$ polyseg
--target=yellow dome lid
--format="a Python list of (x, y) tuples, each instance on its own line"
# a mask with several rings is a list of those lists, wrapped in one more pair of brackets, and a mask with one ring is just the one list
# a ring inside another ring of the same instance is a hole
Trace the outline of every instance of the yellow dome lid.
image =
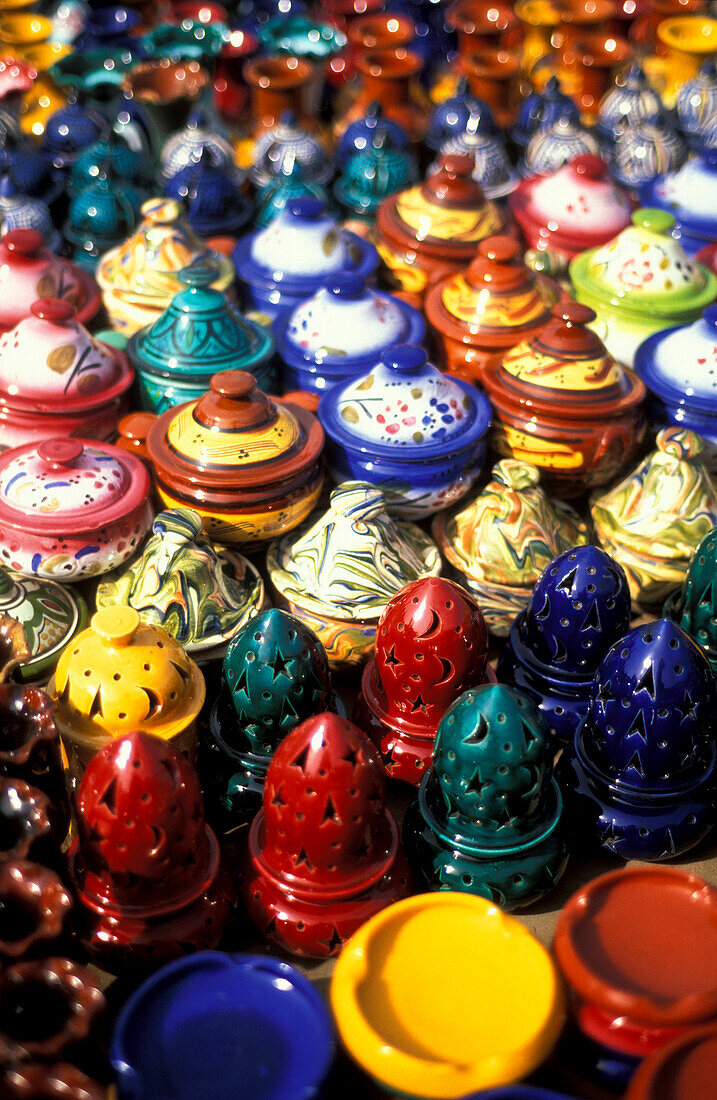
[(75, 637), (62, 654), (49, 690), (56, 698), (55, 717), (61, 733), (66, 732), (104, 742), (108, 734), (114, 737), (138, 730), (169, 739), (187, 727), (197, 716), (205, 699), (205, 686), (202, 673), (180, 645), (161, 628), (143, 624), (136, 610), (127, 605), (102, 608), (93, 616), (89, 627)]

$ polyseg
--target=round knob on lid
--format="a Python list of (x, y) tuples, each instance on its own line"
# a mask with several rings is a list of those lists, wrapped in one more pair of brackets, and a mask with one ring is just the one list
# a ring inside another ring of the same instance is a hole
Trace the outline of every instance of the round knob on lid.
[(298, 220), (312, 222), (320, 219), (326, 213), (324, 203), (320, 200), (312, 196), (302, 196), (294, 199), (288, 203), (287, 208), (292, 217)]
[(160, 198), (153, 198), (146, 201), (141, 208), (141, 213), (146, 220), (161, 224), (170, 224), (179, 219), (181, 214), (181, 204), (175, 200)]
[(216, 394), (233, 399), (241, 399), (252, 394), (257, 389), (256, 380), (249, 372), (238, 371), (225, 371), (212, 376), (210, 383), (210, 389)]
[(3, 243), (9, 252), (23, 256), (34, 257), (42, 250), (44, 243), (42, 235), (38, 230), (27, 228), (19, 228), (8, 231), (3, 238)]
[(564, 321), (568, 326), (577, 325), (584, 325), (591, 322), (595, 319), (596, 315), (595, 311), (591, 308), (578, 302), (569, 301), (558, 303), (552, 307), (551, 313), (554, 318)]
[(179, 275), (181, 281), (186, 285), (190, 287), (204, 287), (211, 286), (213, 282), (217, 279), (219, 273), (216, 265), (204, 259), (198, 259), (182, 269)]
[(495, 263), (510, 263), (518, 257), (520, 250), (516, 239), (503, 235), (497, 235), (479, 242), (478, 251), (480, 256)]
[(384, 352), (381, 360), (382, 364), (398, 374), (410, 375), (424, 367), (427, 361), (427, 355), (424, 349), (416, 345), (403, 344), (393, 347)]
[(80, 440), (66, 437), (61, 437), (42, 441), (37, 448), (38, 457), (48, 469), (61, 469), (77, 461), (83, 455), (83, 445)]
[(657, 433), (656, 444), (658, 450), (680, 460), (687, 460), (695, 458), (702, 452), (704, 444), (700, 436), (693, 431), (675, 426), (663, 429)]
[(210, 382), (210, 391), (199, 398), (194, 411), (194, 418), (204, 426), (221, 431), (232, 431), (253, 428), (270, 421), (275, 414), (275, 409), (266, 395), (257, 388), (256, 379), (250, 373), (238, 370), (221, 372), (213, 376)]
[(676, 223), (676, 219), (667, 212), (659, 209), (646, 208), (634, 211), (631, 219), (633, 224), (637, 227), (646, 229), (664, 236), (669, 235)]
[(540, 472), (534, 465), (513, 459), (503, 459), (494, 466), (492, 472), (493, 479), (508, 488), (516, 490), (522, 490), (537, 486), (540, 479)]
[(422, 193), (432, 202), (471, 206), (481, 206), (485, 201), (483, 193), (479, 185), (472, 177), (473, 159), (469, 154), (443, 154), (439, 160), (439, 171), (429, 175), (422, 186)]
[(607, 163), (601, 158), (592, 154), (585, 153), (576, 157), (572, 163), (572, 167), (577, 174), (596, 181), (604, 178), (607, 171)]
[(129, 606), (117, 605), (117, 606), (102, 608), (93, 615), (91, 622), (91, 627), (100, 637), (107, 646), (123, 647), (129, 644), (141, 622), (139, 614), (135, 609)]
[(323, 286), (333, 296), (341, 300), (355, 300), (361, 297), (365, 289), (365, 281), (358, 273), (348, 272), (341, 272), (328, 278)]
[(444, 154), (439, 159), (439, 165), (440, 169), (453, 176), (464, 176), (469, 177), (473, 169), (473, 159), (467, 154)]
[(39, 319), (56, 324), (61, 324), (74, 318), (76, 314), (76, 308), (69, 300), (56, 298), (42, 298), (34, 302), (30, 308), (32, 315)]

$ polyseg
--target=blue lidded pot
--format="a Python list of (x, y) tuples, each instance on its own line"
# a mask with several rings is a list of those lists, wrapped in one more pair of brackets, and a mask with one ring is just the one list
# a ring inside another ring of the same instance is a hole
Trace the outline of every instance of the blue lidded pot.
[(522, 151), (526, 149), (532, 137), (539, 131), (546, 129), (559, 120), (564, 118), (572, 123), (579, 123), (579, 109), (572, 99), (561, 91), (558, 78), (554, 76), (548, 79), (543, 90), (530, 93), (522, 102), (518, 114), (517, 121), (511, 133), (514, 142)]
[(320, 400), (317, 414), (326, 434), (326, 454), (329, 467), (337, 481), (359, 480), (377, 485), (384, 492), (389, 512), (402, 518), (423, 518), (464, 497), (482, 470), (491, 415), (491, 405), (483, 394), (470, 384), (443, 374), (427, 361), (426, 351), (416, 345), (401, 345), (385, 350), (379, 363), (364, 375), (331, 387)]
[(374, 367), (387, 349), (399, 344), (419, 344), (425, 336), (425, 320), (416, 309), (389, 294), (366, 287), (366, 280), (354, 272), (342, 272), (328, 278), (316, 293), (296, 307), (279, 315), (274, 323), (278, 354), (283, 362), (282, 377), (285, 391), (297, 389), (321, 393), (338, 382), (364, 375)]
[(121, 1011), (111, 1042), (110, 1057), (116, 1076), (119, 1100), (194, 1100), (211, 1095), (212, 1100), (234, 1100), (239, 1095), (258, 1100), (311, 1100), (320, 1096), (335, 1052), (329, 1012), (312, 984), (288, 963), (270, 957), (226, 954), (206, 951), (187, 956), (158, 970), (137, 989)]
[(671, 235), (680, 240), (688, 255), (693, 256), (704, 247), (717, 239), (717, 148), (704, 147), (699, 155), (688, 160), (678, 169), (657, 177), (640, 188), (640, 202), (643, 207), (664, 209), (677, 220)]

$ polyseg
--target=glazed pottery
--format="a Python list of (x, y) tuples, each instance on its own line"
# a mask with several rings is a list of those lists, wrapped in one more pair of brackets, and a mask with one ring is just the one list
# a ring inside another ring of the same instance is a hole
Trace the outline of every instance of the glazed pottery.
[(562, 553), (546, 566), (533, 591), (526, 609), (512, 623), (508, 642), (498, 662), (498, 679), (528, 696), (540, 709), (557, 749), (561, 743), (571, 741), (587, 710), (594, 675), (605, 653), (630, 627), (630, 595), (625, 573), (618, 563), (595, 546), (578, 546)]
[[(534, 91), (524, 98), (520, 107), (516, 123), (511, 133), (514, 142), (524, 153), (535, 134), (562, 120), (571, 123), (579, 123), (579, 110), (573, 100), (562, 92), (557, 76), (550, 76), (541, 91)], [(529, 5), (534, 0), (517, 0), (517, 7)], [(524, 56), (528, 47), (526, 42), (523, 47)]]
[(324, 187), (304, 178), (302, 169), (298, 168), (291, 175), (284, 177), (278, 176), (257, 194), (254, 206), (254, 225), (260, 229), (270, 224), (278, 214), (285, 210), (290, 203), (297, 199), (312, 198), (319, 201), (326, 207), (329, 203), (329, 194)]
[(550, 311), (561, 296), (560, 288), (548, 278), (531, 273), (519, 260), (519, 244), (511, 237), (495, 236), (480, 242), (477, 256), (464, 271), (448, 277), (433, 285), (426, 295), (424, 307), (436, 344), (442, 345), (440, 361), (453, 375), (481, 383), (484, 367), (499, 363), (505, 351), (535, 334), (550, 318)]
[(488, 483), (473, 500), (436, 516), (433, 521), (433, 535), (447, 561), (478, 603), (492, 635), (506, 637), (515, 617), (527, 608), (534, 586), (546, 566), (559, 554), (588, 540), (587, 526), (568, 505), (550, 499), (541, 487), (537, 467), (510, 459), (503, 459), (494, 466)]
[[(507, 130), (515, 124), (520, 99), (519, 94), (519, 76), (520, 62), (513, 50), (491, 48), (485, 45), (472, 52), (463, 55), (459, 62), (460, 70), (466, 75), (472, 93), (487, 104), (496, 123), (502, 128)], [(500, 10), (497, 6), (487, 10)]]
[(29, 228), (36, 231), (42, 236), (49, 251), (56, 253), (60, 250), (63, 235), (55, 227), (48, 205), (41, 200), (19, 193), (10, 175), (3, 175), (0, 179), (0, 235), (4, 236), (10, 231), (20, 228)]
[(651, 87), (643, 70), (639, 64), (633, 62), (622, 80), (609, 89), (600, 101), (596, 128), (602, 139), (607, 145), (611, 144), (626, 125), (633, 127), (659, 120), (663, 109), (660, 97)]
[(69, 171), (74, 161), (81, 152), (98, 141), (102, 134), (103, 120), (99, 114), (76, 103), (71, 101), (52, 113), (47, 120), (40, 150), (52, 160), (53, 165), (57, 169)]
[[(22, 781), (31, 787), (21, 794), (20, 801), (26, 800), (26, 812), (31, 820), (38, 813), (45, 814), (55, 835), (58, 849), (65, 835), (68, 818), (68, 810), (63, 777), (63, 763), (58, 732), (53, 717), (53, 708), (51, 698), (38, 688), (3, 683), (0, 687), (0, 775), (18, 783)], [(37, 853), (28, 849), (14, 852), (16, 858), (37, 858)], [(6, 836), (17, 837), (17, 826), (6, 829)], [(36, 789), (40, 790), (48, 798), (48, 804), (43, 806)], [(16, 801), (7, 788), (5, 794), (9, 802)]]
[(380, 749), (389, 776), (418, 786), (431, 762), (431, 756), (439, 723), (449, 707), (464, 691), (492, 679), (493, 675), (487, 666), (488, 635), (485, 622), (478, 606), (466, 591), (452, 582), (433, 577), (421, 579), (405, 586), (387, 604), (378, 624), (375, 655), (364, 671), (354, 718), (371, 736)]
[(388, 349), (400, 344), (420, 344), (425, 337), (425, 323), (420, 313), (396, 297), (367, 287), (364, 279), (355, 273), (343, 272), (329, 277), (314, 294), (292, 310), (280, 314), (273, 327), (277, 340), (277, 349), (282, 362), (281, 372), (284, 389), (321, 393), (346, 380), (360, 378), (371, 369)]
[(286, 951), (301, 956), (324, 958), (338, 954), (344, 944), (370, 917), (407, 895), (410, 889), (408, 867), (400, 844), (398, 828), (385, 803), (385, 776), (380, 757), (360, 729), (336, 715), (325, 713), (304, 721), (286, 737), (276, 751), (267, 771), (263, 806), (250, 827), (243, 891), (247, 914), (263, 935)]
[(243, 69), (244, 78), (249, 86), (251, 100), (249, 114), (250, 128), (257, 139), (264, 131), (273, 129), (287, 113), (291, 113), (300, 124), (310, 129), (315, 129), (315, 120), (311, 118), (309, 109), (310, 87), (313, 80), (313, 67), (308, 60), (290, 56), (279, 55), (252, 59), (247, 62)]
[(75, 1100), (106, 1100), (106, 1090), (99, 1083), (92, 1080), (76, 1067), (67, 1063), (44, 1063), (32, 1062), (0, 1070), (0, 1085), (7, 1090), (8, 1100), (26, 1100), (30, 1097), (40, 1097), (44, 1100), (62, 1100), (70, 1094)]
[(71, 581), (105, 572), (120, 565), (132, 555), (151, 524), (150, 481), (140, 460), (109, 444), (74, 438), (49, 438), (38, 444), (13, 448), (0, 455), (0, 556), (6, 566), (27, 575), (61, 581)]
[(15, 677), (25, 683), (45, 684), (53, 671), (62, 650), (87, 623), (88, 613), (86, 604), (82, 596), (67, 586), (60, 585), (51, 580), (28, 577), (5, 568), (0, 568), (0, 614), (8, 615), (21, 625), (30, 654), (16, 671)]
[(209, 80), (207, 72), (198, 61), (171, 61), (168, 57), (148, 61), (138, 65), (125, 76), (122, 85), (123, 95), (129, 104), (137, 104), (148, 133), (150, 153), (154, 160), (158, 160), (163, 146), (168, 137), (183, 126), (192, 109), (207, 87)]
[(717, 1026), (712, 1022), (700, 1028), (690, 1028), (684, 1035), (680, 1035), (645, 1059), (632, 1080), (625, 1100), (657, 1100), (661, 1096), (669, 1096), (677, 1100), (686, 1100), (691, 1095), (707, 1094), (712, 1083), (717, 1062)]
[(435, 106), (430, 115), (424, 140), (424, 144), (436, 153), (440, 153), (448, 142), (466, 133), (470, 127), (477, 133), (496, 133), (496, 127), (488, 106), (482, 101), (468, 92), (467, 81), (464, 76), (459, 83), (456, 93)]
[(243, 116), (249, 101), (249, 88), (243, 72), (246, 60), (255, 54), (259, 46), (259, 39), (247, 29), (234, 29), (230, 31), (228, 41), (222, 48), (214, 61), (213, 104), (222, 121), (231, 124), (238, 118)]
[(255, 544), (289, 532), (306, 518), (318, 501), (324, 476), (320, 460), (324, 442), (324, 431), (313, 415), (301, 407), (281, 401), (272, 401), (258, 388), (252, 375), (242, 371), (225, 371), (211, 377), (210, 390), (198, 399), (168, 410), (148, 424), (146, 414), (135, 414), (122, 421), (122, 434), (137, 432), (153, 469), (157, 490), (166, 507), (193, 506), (202, 517), (207, 536), (221, 543)]
[(617, 135), (610, 153), (610, 172), (614, 179), (622, 186), (636, 195), (660, 176), (679, 169), (687, 159), (687, 148), (684, 140), (666, 117), (651, 123), (640, 122), (633, 126), (627, 123)]
[(135, 609), (144, 623), (160, 627), (182, 644), (185, 651), (206, 661), (208, 657), (220, 656), (235, 633), (262, 608), (265, 599), (263, 582), (256, 568), (243, 556), (215, 545), (204, 535), (201, 515), (187, 507), (161, 512), (154, 520), (151, 537), (126, 569), (103, 580), (98, 586), (96, 596), (97, 607), (131, 606)]
[[(54, 167), (50, 158), (44, 154), (36, 147), (26, 147), (19, 134), (15, 137), (8, 133), (3, 143), (0, 159), (3, 173), (9, 176), (10, 182), (19, 194), (39, 199), (52, 208), (63, 193), (65, 185), (65, 177)], [(0, 59), (0, 76), (3, 63)]]
[(333, 193), (344, 211), (353, 216), (366, 221), (372, 228), (377, 209), (388, 196), (414, 184), (418, 178), (418, 169), (412, 153), (404, 149), (392, 147), (383, 137), (377, 137), (362, 151), (355, 152), (348, 160), (339, 179), (334, 184)]
[(342, 951), (331, 980), (331, 1003), (341, 1039), (352, 1058), (382, 1089), (405, 1096), (445, 1100), (504, 1085), (527, 1076), (546, 1059), (556, 1042), (565, 1018), (564, 995), (556, 967), (549, 954), (524, 925), (484, 899), (450, 891), (411, 897), (368, 921)]
[(717, 239), (717, 148), (705, 148), (700, 155), (687, 161), (681, 168), (655, 179), (641, 188), (640, 197), (644, 205), (668, 211), (677, 220), (672, 235), (680, 241), (688, 255), (693, 256), (702, 248)]
[(587, 248), (606, 244), (618, 233), (629, 225), (633, 205), (628, 195), (608, 178), (606, 162), (590, 154), (582, 154), (553, 172), (523, 180), (509, 199), (510, 210), (530, 247), (539, 251), (550, 250), (566, 271), (568, 262)]
[(75, 318), (75, 307), (67, 299), (47, 298), (33, 302), (29, 315), (13, 328), (0, 335), (0, 423), (2, 427), (1, 449), (40, 443), (54, 436), (86, 434), (97, 440), (114, 438), (119, 420), (127, 405), (127, 394), (134, 376), (125, 355), (117, 349), (96, 341)]
[(254, 147), (252, 165), (248, 173), (255, 186), (263, 189), (277, 179), (287, 179), (299, 171), (305, 180), (324, 185), (328, 183), (333, 173), (332, 161), (322, 141), (298, 125), (294, 116), (289, 112), (274, 127), (264, 132), (257, 140)]
[[(4, 861), (30, 860), (36, 864), (57, 868), (65, 861), (60, 849), (66, 837), (68, 818), (66, 801), (59, 807), (42, 790), (19, 779), (0, 777), (0, 866)], [(64, 780), (60, 771), (59, 775), (60, 783), (64, 787)]]
[(702, 540), (696, 550), (685, 579), (682, 591), (667, 600), (663, 613), (676, 619), (683, 630), (700, 646), (707, 657), (713, 672), (717, 671), (717, 616), (716, 611), (717, 593), (713, 593), (712, 575), (715, 564), (717, 545), (716, 533), (714, 527)]
[(419, 142), (425, 129), (426, 109), (427, 103), (419, 88), (418, 77), (423, 67), (422, 57), (402, 46), (394, 48), (372, 49), (360, 52), (356, 59), (356, 66), (359, 76), (359, 89), (349, 109), (336, 123), (334, 128), (337, 137), (354, 121), (362, 118), (370, 104), (378, 101), (385, 116), (399, 125), (413, 142)]
[(204, 150), (196, 161), (175, 173), (165, 184), (165, 194), (171, 199), (183, 203), (186, 209), (186, 220), (194, 232), (204, 239), (222, 236), (236, 236), (251, 218), (253, 207), (249, 199), (240, 192), (235, 170), (213, 165), (209, 153)]
[(130, 198), (126, 195), (122, 185), (105, 178), (84, 188), (73, 197), (67, 221), (63, 228), (65, 238), (72, 246), (73, 260), (93, 272), (102, 255), (109, 250), (121, 244), (134, 230), (138, 221), (138, 212)]
[(609, 87), (615, 71), (626, 64), (632, 53), (631, 45), (617, 34), (593, 31), (568, 37), (567, 43), (560, 55), (558, 65), (558, 74), (567, 93), (572, 97), (579, 107), (583, 118), (592, 122), (597, 118), (601, 101)]
[(310, 198), (294, 199), (266, 228), (240, 239), (233, 253), (233, 259), (249, 306), (273, 318), (281, 309), (298, 305), (315, 293), (328, 277), (343, 272), (353, 272), (365, 278), (371, 277), (378, 265), (378, 257), (374, 247), (354, 234), (342, 229), (318, 200)]
[(429, 536), (413, 523), (394, 519), (388, 513), (384, 496), (379, 488), (364, 482), (347, 481), (332, 492), (329, 509), (312, 524), (272, 545), (267, 556), (267, 567), (272, 584), (284, 605), (314, 631), (325, 647), (332, 668), (347, 668), (362, 664), (372, 652), (377, 622), (387, 603), (403, 586), (417, 578), (439, 574), (441, 567), (439, 551)]
[(690, 144), (699, 147), (704, 134), (711, 124), (717, 114), (717, 66), (714, 60), (707, 60), (697, 75), (683, 84), (677, 93), (676, 108), (680, 126)]
[(165, 966), (145, 981), (124, 1005), (113, 1034), (109, 1055), (115, 1070), (120, 1100), (151, 1100), (171, 1077), (177, 1100), (192, 1100), (211, 1078), (215, 1100), (231, 1100), (239, 1080), (255, 1100), (298, 1100), (319, 1094), (330, 1067), (335, 1045), (328, 1011), (312, 983), (288, 963), (268, 956), (235, 955), (203, 951)]
[(70, 873), (82, 913), (81, 938), (91, 957), (108, 969), (153, 967), (189, 952), (217, 946), (230, 914), (234, 891), (223, 865), (217, 838), (205, 820), (199, 778), (181, 752), (148, 733), (136, 731), (110, 741), (90, 762), (76, 793), (77, 834), (69, 853)]
[(130, 336), (146, 325), (154, 322), (183, 288), (180, 273), (192, 263), (200, 259), (216, 267), (216, 276), (212, 284), (218, 290), (225, 291), (232, 285), (235, 273), (231, 261), (204, 246), (181, 216), (181, 206), (176, 200), (150, 199), (142, 207), (143, 220), (134, 235), (117, 248), (111, 250), (102, 257), (97, 269), (97, 278), (103, 293), (104, 303), (114, 328)]
[(560, 762), (560, 776), (575, 834), (590, 848), (598, 846), (625, 859), (658, 860), (679, 856), (699, 844), (713, 823), (715, 758), (714, 727), (715, 689), (711, 668), (702, 650), (672, 620), (664, 619), (635, 628), (608, 651), (596, 672), (586, 716)]
[(162, 148), (160, 160), (160, 170), (166, 181), (172, 178), (180, 171), (190, 167), (198, 161), (203, 153), (207, 154), (212, 166), (222, 169), (231, 169), (234, 163), (234, 156), (231, 144), (217, 129), (203, 111), (197, 109), (189, 118), (185, 126), (169, 137)]
[(546, 894), (560, 878), (568, 861), (568, 843), (562, 819), (562, 796), (553, 775), (548, 729), (534, 704), (520, 694), (495, 683), (464, 692), (442, 717), (435, 740), (432, 765), (421, 782), (417, 798), (409, 807), (403, 823), (402, 836), (407, 854), (416, 878), (430, 888), (452, 889), (487, 898), (505, 910), (532, 904)]
[(612, 481), (624, 469), (639, 448), (645, 429), (643, 406), (646, 388), (632, 371), (615, 363), (597, 336), (585, 326), (595, 318), (593, 311), (575, 302), (554, 305), (551, 319), (536, 335), (506, 352), (500, 365), (484, 368), (482, 381), (495, 410), (491, 438), (494, 450), (500, 455), (530, 462), (540, 469), (546, 485), (562, 497), (578, 496), (591, 486), (600, 486)]
[(12, 286), (12, 294), (4, 293), (0, 300), (0, 330), (7, 331), (29, 315), (33, 303), (41, 298), (60, 298), (68, 300), (76, 309), (76, 319), (83, 324), (91, 321), (100, 307), (100, 297), (98, 287), (91, 275), (68, 261), (57, 257), (44, 247), (42, 236), (34, 229), (20, 228), (7, 233), (0, 241), (0, 286)]
[(0, 863), (0, 955), (4, 962), (34, 955), (47, 955), (55, 953), (72, 906), (72, 899), (55, 872), (38, 864), (23, 860), (13, 860)]
[(0, 978), (0, 1050), (4, 1066), (35, 1060), (46, 1061), (57, 1059), (66, 1051), (70, 1057), (87, 1041), (97, 1042), (95, 1032), (105, 1008), (105, 999), (101, 991), (98, 979), (91, 969), (66, 958), (54, 956), (43, 959), (17, 962), (4, 969)]
[(703, 442), (694, 432), (677, 426), (663, 429), (657, 435), (656, 448), (622, 481), (602, 495), (593, 498), (590, 508), (599, 542), (625, 568), (633, 600), (649, 606), (661, 606), (666, 598), (683, 583), (692, 557), (700, 541), (717, 523), (717, 502), (714, 485), (701, 457)]
[(261, 389), (273, 388), (274, 377), (273, 362), (275, 344), (271, 334), (265, 327), (242, 315), (226, 296), (212, 287), (217, 275), (217, 267), (199, 259), (180, 272), (177, 280), (186, 287), (176, 294), (157, 320), (133, 334), (127, 347), (127, 354), (136, 371), (140, 403), (142, 408), (158, 413), (187, 401), (199, 399), (209, 388), (212, 375), (227, 369), (238, 369), (252, 373)]
[(273, 608), (263, 612), (239, 629), (230, 644), (224, 658), (221, 691), (212, 708), (210, 722), (211, 741), (205, 742), (200, 771), (212, 814), (228, 832), (251, 820), (261, 808), (267, 770), (279, 743), (301, 722), (319, 713), (337, 710), (326, 653), (319, 639), (302, 621), (282, 610)]
[(55, 698), (55, 719), (69, 763), (70, 777), (77, 783), (90, 760), (106, 745), (134, 731), (140, 730), (168, 741), (191, 758), (196, 754), (196, 720), (205, 698), (205, 685), (201, 671), (180, 645), (161, 628), (142, 623), (138, 611), (128, 606), (104, 607), (95, 613), (88, 628), (77, 636), (61, 657), (47, 691)]
[(607, 244), (586, 250), (571, 262), (570, 275), (576, 298), (594, 309), (597, 315), (596, 328), (611, 354), (622, 363), (631, 367), (638, 344), (655, 332), (696, 320), (717, 294), (717, 280), (709, 271), (689, 259), (680, 245), (671, 235), (676, 220), (661, 210), (637, 210), (632, 217), (632, 224)]
[[(482, 133), (469, 123), (469, 128), (466, 132), (448, 140), (441, 149), (442, 155), (469, 155), (473, 162), (472, 177), (479, 185), (488, 199), (495, 200), (504, 198), (514, 191), (519, 181), (518, 173), (513, 169), (504, 140), (501, 134)], [(438, 170), (439, 164), (429, 170)]]
[(678, 15), (672, 18), (663, 19), (657, 27), (656, 36), (664, 57), (655, 58), (651, 71), (665, 106), (670, 109), (675, 106), (680, 87), (696, 76), (702, 63), (713, 55), (717, 49), (717, 20), (701, 15), (697, 17)]
[(104, 173), (111, 179), (123, 183), (129, 196), (139, 195), (149, 183), (147, 168), (138, 152), (132, 149), (114, 133), (105, 140), (99, 141), (79, 155), (73, 166), (68, 187), (73, 194), (98, 181)]
[(568, 115), (562, 115), (548, 126), (539, 128), (531, 137), (526, 148), (521, 174), (528, 177), (532, 176), (549, 175), (583, 155), (597, 156), (599, 152), (599, 143), (593, 132), (582, 126), (579, 121)]
[(220, 24), (213, 22), (207, 25), (202, 22), (184, 18), (179, 25), (162, 24), (140, 39), (140, 45), (145, 55), (151, 59), (159, 58), (177, 62), (194, 60), (206, 64), (219, 53), (226, 39), (227, 28)]
[(716, 357), (717, 305), (706, 306), (702, 318), (691, 325), (672, 328), (656, 333), (640, 344), (635, 355), (635, 369), (652, 394), (651, 409), (653, 419), (660, 425), (673, 424), (693, 430), (701, 436), (704, 444), (703, 455), (711, 470), (717, 468), (717, 385), (713, 379)]
[(442, 156), (439, 171), (427, 177), (424, 183), (389, 197), (378, 208), (376, 221), (379, 251), (390, 276), (397, 286), (421, 298), (429, 286), (441, 278), (460, 271), (472, 257), (480, 241), (503, 229), (503, 217), (496, 206), (485, 199), (478, 185), (471, 178), (472, 162), (469, 156)]
[[(400, 125), (391, 119), (386, 117), (379, 103), (375, 102), (367, 106), (365, 114), (348, 125), (340, 137), (335, 150), (335, 161), (340, 168), (345, 168), (348, 163), (356, 154), (364, 152), (373, 145), (383, 144), (397, 150), (407, 151), (410, 145), (408, 137)], [(426, 145), (429, 140), (429, 134), (426, 134)]]
[(337, 482), (356, 477), (376, 485), (383, 493), (390, 513), (412, 519), (423, 518), (466, 495), (481, 470), (491, 409), (483, 394), (466, 382), (444, 375), (428, 362), (424, 349), (411, 345), (397, 345), (384, 352), (376, 366), (361, 377), (331, 386), (321, 398), (318, 415), (326, 434), (326, 455), (329, 468)]

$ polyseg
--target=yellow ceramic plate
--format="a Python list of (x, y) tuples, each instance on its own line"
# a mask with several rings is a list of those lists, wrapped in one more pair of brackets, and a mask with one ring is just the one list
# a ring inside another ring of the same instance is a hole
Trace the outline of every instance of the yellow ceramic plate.
[(547, 1057), (559, 1035), (564, 1020), (564, 999), (557, 970), (547, 950), (517, 921), (486, 900), (465, 894), (445, 892), (415, 896), (387, 908), (365, 924), (343, 949), (334, 972), (331, 987), (331, 1004), (342, 1041), (353, 1058), (386, 1089), (414, 1097), (453, 1098), (514, 1082), (526, 1076)]

